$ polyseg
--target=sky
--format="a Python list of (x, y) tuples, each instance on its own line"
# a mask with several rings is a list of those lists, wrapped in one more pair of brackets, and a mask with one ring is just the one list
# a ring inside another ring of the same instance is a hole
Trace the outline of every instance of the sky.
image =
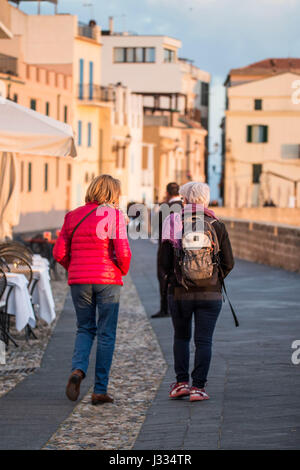
[[(81, 21), (86, 22), (93, 17), (103, 29), (108, 29), (108, 16), (114, 16), (116, 32), (126, 30), (140, 34), (162, 34), (181, 39), (182, 45), (179, 56), (193, 60), (195, 65), (212, 74), (212, 84), (210, 92), (210, 151), (215, 143), (220, 141), (220, 131), (219, 126), (224, 110), (224, 90), (222, 85), (230, 69), (244, 66), (251, 63), (271, 57), (300, 57), (300, 36), (299, 32), (300, 0), (104, 0), (59, 0), (58, 12), (77, 14)], [(22, 10), (28, 13), (36, 13), (37, 7), (35, 2), (24, 2), (21, 6)], [(41, 4), (42, 14), (52, 13), (54, 8), (52, 4)], [(220, 154), (211, 155), (211, 165), (219, 165)]]

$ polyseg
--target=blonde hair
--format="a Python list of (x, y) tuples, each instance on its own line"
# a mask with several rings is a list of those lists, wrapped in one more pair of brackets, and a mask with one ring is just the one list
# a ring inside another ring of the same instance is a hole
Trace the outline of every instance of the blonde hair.
[(104, 204), (105, 203), (115, 205), (119, 204), (119, 198), (121, 190), (121, 185), (119, 180), (114, 178), (110, 175), (101, 175), (94, 178), (90, 184), (87, 190), (85, 198), (85, 202), (96, 202), (100, 204)]

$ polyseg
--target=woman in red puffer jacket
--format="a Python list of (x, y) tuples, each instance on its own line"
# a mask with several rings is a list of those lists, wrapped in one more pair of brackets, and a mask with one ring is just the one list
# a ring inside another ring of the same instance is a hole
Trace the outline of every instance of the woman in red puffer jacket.
[[(92, 395), (92, 404), (114, 401), (107, 393), (108, 378), (114, 350), (119, 307), (120, 289), (123, 284), (122, 277), (126, 275), (129, 269), (131, 253), (127, 237), (126, 222), (123, 214), (118, 208), (120, 192), (120, 182), (109, 175), (101, 175), (92, 181), (87, 191), (86, 198), (86, 204), (66, 214), (62, 229), (53, 251), (54, 257), (58, 262), (68, 270), (68, 280), (77, 317), (77, 332), (72, 363), (72, 372), (67, 385), (66, 392), (69, 399), (74, 401), (78, 398), (80, 391), (80, 384), (87, 372), (90, 354), (94, 338), (97, 334), (97, 349), (94, 393)], [(98, 309), (98, 319), (95, 313)]]

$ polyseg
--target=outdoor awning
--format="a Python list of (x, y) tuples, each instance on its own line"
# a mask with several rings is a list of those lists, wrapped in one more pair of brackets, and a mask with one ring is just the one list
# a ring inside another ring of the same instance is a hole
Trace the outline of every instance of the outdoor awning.
[(73, 132), (71, 126), (34, 111), (2, 97), (0, 97), (0, 151), (35, 155), (52, 156), (69, 156), (73, 157), (77, 156)]

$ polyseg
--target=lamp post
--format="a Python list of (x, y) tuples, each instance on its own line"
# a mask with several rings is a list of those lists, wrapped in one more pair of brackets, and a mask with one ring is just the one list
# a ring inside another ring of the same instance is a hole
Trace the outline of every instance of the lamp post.
[[(191, 181), (192, 177), (190, 169), (190, 155), (197, 152), (198, 149), (200, 148), (201, 144), (198, 140), (195, 140), (193, 144), (193, 148), (187, 149), (186, 152), (187, 160), (187, 164), (186, 175), (188, 180)], [(197, 161), (198, 166), (202, 165), (201, 164), (200, 160), (198, 163)]]

